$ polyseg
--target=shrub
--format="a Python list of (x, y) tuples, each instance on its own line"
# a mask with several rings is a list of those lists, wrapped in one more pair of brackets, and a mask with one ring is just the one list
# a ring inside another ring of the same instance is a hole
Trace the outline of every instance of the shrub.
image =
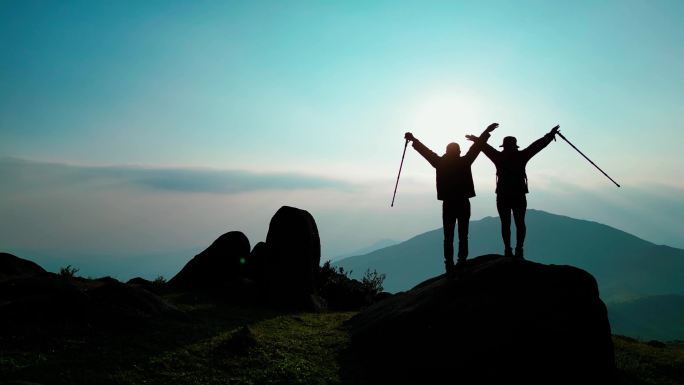
[(361, 282), (364, 287), (370, 293), (374, 296), (378, 294), (384, 290), (383, 283), (387, 275), (378, 273), (376, 270), (371, 271), (370, 269), (367, 269), (363, 277)]
[(152, 282), (153, 285), (164, 285), (167, 281), (165, 277), (161, 275), (160, 275), (156, 277)]
[(375, 300), (376, 295), (382, 291), (382, 284), (386, 275), (368, 270), (364, 276), (362, 281), (350, 278), (352, 271), (345, 271), (343, 267), (333, 267), (329, 261), (320, 266), (317, 285), (320, 295), (325, 298), (331, 308), (342, 310), (348, 310), (357, 309), (370, 304)]
[(65, 267), (61, 267), (59, 271), (59, 275), (63, 277), (70, 278), (76, 277), (75, 276), (75, 275), (79, 270), (80, 269), (70, 266), (72, 265), (68, 265)]

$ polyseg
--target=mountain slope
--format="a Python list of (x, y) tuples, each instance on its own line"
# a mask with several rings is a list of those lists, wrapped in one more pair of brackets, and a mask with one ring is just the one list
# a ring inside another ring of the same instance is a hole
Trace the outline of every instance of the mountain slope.
[(645, 340), (661, 340), (665, 341), (684, 338), (684, 295), (660, 295), (640, 298), (634, 300), (611, 304), (609, 308), (609, 317), (613, 333), (631, 336)]
[(389, 239), (381, 239), (365, 247), (359, 249), (352, 252), (345, 253), (331, 258), (331, 262), (332, 261), (340, 260), (345, 258), (354, 256), (367, 254), (377, 250), (397, 244), (399, 242), (395, 240)]
[[(567, 264), (585, 269), (595, 276), (599, 284), (601, 296), (607, 302), (661, 294), (684, 294), (684, 250), (654, 244), (617, 229), (599, 223), (552, 214), (537, 210), (528, 210), (526, 219), (527, 227), (527, 236), (525, 248), (526, 259), (548, 264)], [(406, 241), (365, 255), (351, 257), (335, 262), (358, 276), (370, 268), (386, 274), (385, 289), (392, 292), (406, 290), (426, 279), (443, 271), (442, 245), (443, 239), (442, 228), (418, 235)], [(474, 256), (492, 253), (502, 253), (503, 248), (501, 240), (499, 218), (486, 217), (470, 223), (470, 255)]]

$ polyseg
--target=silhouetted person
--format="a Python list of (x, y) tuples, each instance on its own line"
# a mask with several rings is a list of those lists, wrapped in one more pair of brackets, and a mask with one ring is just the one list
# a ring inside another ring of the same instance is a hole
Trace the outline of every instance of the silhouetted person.
[(458, 266), (462, 265), (468, 255), (468, 232), (470, 213), (470, 198), (475, 196), (474, 185), (470, 166), (479, 154), (489, 137), (489, 133), (498, 127), (497, 123), (490, 124), (479, 138), (473, 140), (473, 144), (465, 156), (461, 156), (460, 146), (456, 143), (447, 144), (446, 152), (443, 156), (439, 156), (424, 145), (409, 132), (405, 133), (405, 139), (412, 141), (413, 148), (423, 156), (436, 170), (436, 176), (437, 198), (443, 201), (443, 208), (442, 213), (444, 237), (444, 262), (447, 273), (451, 273), (454, 268), (454, 232), (458, 222), (459, 249), (458, 254)]
[[(501, 146), (504, 150), (498, 151), (485, 142), (482, 150), (489, 159), (493, 162), (496, 167), (497, 182), (496, 186), (497, 202), (497, 208), (501, 222), (501, 231), (505, 249), (504, 254), (510, 257), (514, 256), (510, 243), (511, 233), (510, 229), (512, 212), (516, 228), (516, 240), (515, 257), (524, 258), (523, 248), (526, 233), (525, 216), (527, 205), (526, 196), (528, 192), (527, 179), (525, 168), (528, 161), (552, 141), (560, 127), (556, 126), (548, 133), (523, 150), (518, 150), (516, 137), (509, 136), (505, 137)], [(467, 135), (468, 139), (476, 143), (480, 142), (479, 138), (473, 135)]]

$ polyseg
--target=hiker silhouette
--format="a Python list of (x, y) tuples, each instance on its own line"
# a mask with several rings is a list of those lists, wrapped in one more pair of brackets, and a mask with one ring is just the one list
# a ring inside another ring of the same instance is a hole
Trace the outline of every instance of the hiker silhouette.
[(460, 146), (456, 143), (449, 143), (446, 148), (446, 152), (442, 157), (436, 154), (417, 139), (409, 131), (405, 135), (405, 139), (412, 142), (412, 147), (428, 161), (436, 170), (436, 177), (437, 199), (443, 202), (442, 214), (444, 237), (444, 262), (447, 273), (451, 273), (454, 268), (454, 234), (457, 223), (459, 244), (457, 266), (462, 266), (468, 255), (468, 237), (469, 221), (471, 213), (469, 198), (475, 196), (474, 186), (471, 169), (471, 165), (479, 154), (489, 137), (489, 133), (498, 127), (498, 123), (491, 123), (483, 132), (480, 137), (472, 139), (474, 143), (465, 155), (461, 156)]
[[(529, 193), (525, 168), (530, 159), (548, 145), (554, 138), (559, 128), (557, 124), (551, 131), (522, 150), (518, 150), (517, 139), (512, 136), (505, 137), (501, 146), (504, 150), (500, 151), (495, 149), (485, 142), (482, 149), (485, 154), (496, 166), (497, 184), (496, 182), (497, 208), (501, 222), (501, 231), (505, 249), (503, 255), (511, 257), (524, 258), (524, 242), (526, 233), (525, 216), (527, 205), (526, 194)], [(511, 246), (511, 232), (510, 228), (511, 222), (511, 211), (516, 227), (516, 246), (514, 255)], [(482, 143), (479, 137), (472, 135), (465, 136), (475, 143)]]

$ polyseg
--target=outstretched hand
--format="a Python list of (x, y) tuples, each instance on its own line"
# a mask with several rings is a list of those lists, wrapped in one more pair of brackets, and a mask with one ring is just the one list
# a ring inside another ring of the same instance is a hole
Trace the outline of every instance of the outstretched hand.
[(499, 125), (498, 123), (492, 123), (486, 128), (485, 132), (489, 133), (496, 129)]
[(557, 132), (558, 134), (559, 128), (561, 126), (557, 125), (554, 127), (553, 127), (549, 133), (554, 135), (554, 137)]
[(414, 141), (415, 139), (415, 138), (412, 133), (408, 132), (406, 132), (404, 138), (409, 141)]
[(469, 140), (474, 142), (475, 141), (479, 139), (480, 138), (474, 135), (466, 135), (466, 138)]

